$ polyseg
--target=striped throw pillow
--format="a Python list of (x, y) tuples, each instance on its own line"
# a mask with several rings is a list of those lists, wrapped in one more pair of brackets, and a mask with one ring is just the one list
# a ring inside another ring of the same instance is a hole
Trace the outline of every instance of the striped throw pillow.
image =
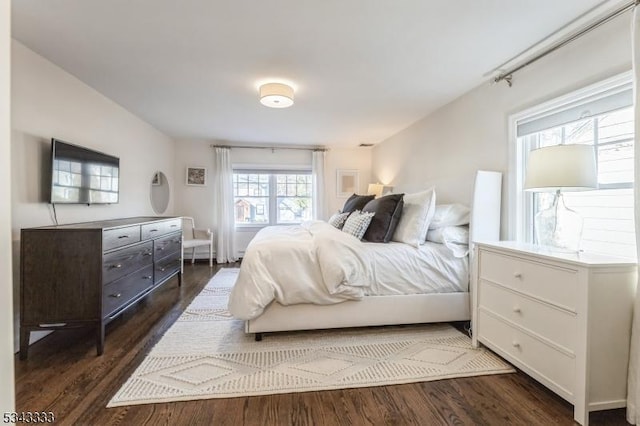
[(328, 221), (328, 223), (338, 229), (342, 229), (350, 213), (351, 212), (347, 212), (343, 213), (336, 213), (333, 215), (331, 217)]
[(375, 212), (363, 212), (356, 210), (349, 215), (344, 224), (342, 231), (350, 234), (361, 240), (370, 224)]

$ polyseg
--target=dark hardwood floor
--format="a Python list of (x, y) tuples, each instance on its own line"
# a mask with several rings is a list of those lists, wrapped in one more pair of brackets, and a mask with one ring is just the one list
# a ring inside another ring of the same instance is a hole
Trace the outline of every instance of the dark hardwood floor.
[[(572, 406), (522, 373), (455, 379), (415, 384), (266, 396), (141, 405), (106, 409), (106, 404), (160, 338), (219, 268), (202, 264), (186, 264), (183, 285), (178, 288), (176, 277), (108, 326), (104, 355), (97, 358), (93, 333), (80, 330), (53, 333), (32, 346), (27, 361), (15, 359), (16, 375), (17, 411), (52, 411), (58, 424), (88, 425), (266, 425), (360, 425), (403, 424), (426, 425), (573, 425)], [(590, 414), (591, 425), (626, 425), (624, 410), (612, 410)]]

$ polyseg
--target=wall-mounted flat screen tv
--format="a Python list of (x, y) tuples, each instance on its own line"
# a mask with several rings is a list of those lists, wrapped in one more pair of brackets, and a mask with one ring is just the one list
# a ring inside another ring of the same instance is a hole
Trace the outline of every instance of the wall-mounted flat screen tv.
[(50, 202), (54, 204), (106, 204), (119, 203), (119, 158), (62, 141), (54, 138), (52, 142), (51, 153), (52, 174), (51, 183)]

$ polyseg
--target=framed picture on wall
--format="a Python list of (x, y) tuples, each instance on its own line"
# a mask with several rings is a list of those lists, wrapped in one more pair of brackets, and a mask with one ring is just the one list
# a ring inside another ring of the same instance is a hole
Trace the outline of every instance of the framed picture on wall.
[(206, 186), (206, 168), (202, 167), (192, 166), (186, 168), (186, 185), (191, 186)]
[(337, 197), (342, 198), (347, 198), (353, 194), (358, 192), (359, 184), (359, 174), (358, 170), (337, 169)]

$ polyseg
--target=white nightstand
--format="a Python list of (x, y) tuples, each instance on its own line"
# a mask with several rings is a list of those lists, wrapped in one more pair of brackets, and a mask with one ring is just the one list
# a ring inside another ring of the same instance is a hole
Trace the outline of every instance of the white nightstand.
[(626, 382), (633, 304), (636, 282), (636, 263), (632, 260), (584, 253), (574, 254), (555, 253), (534, 245), (506, 242), (480, 243), (476, 245), (472, 291), (473, 310), (472, 319), (474, 347), (482, 343), (574, 405), (574, 419), (584, 425), (588, 425), (588, 412), (626, 406)]

